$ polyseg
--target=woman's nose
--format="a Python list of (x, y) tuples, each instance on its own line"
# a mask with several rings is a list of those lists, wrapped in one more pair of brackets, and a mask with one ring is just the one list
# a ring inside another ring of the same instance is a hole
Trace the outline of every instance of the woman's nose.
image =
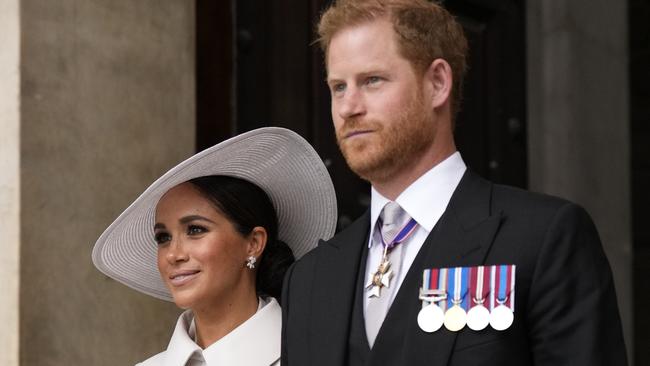
[(177, 238), (173, 238), (169, 245), (168, 250), (166, 254), (166, 258), (169, 263), (174, 263), (186, 261), (188, 260), (188, 255), (183, 244), (182, 240)]

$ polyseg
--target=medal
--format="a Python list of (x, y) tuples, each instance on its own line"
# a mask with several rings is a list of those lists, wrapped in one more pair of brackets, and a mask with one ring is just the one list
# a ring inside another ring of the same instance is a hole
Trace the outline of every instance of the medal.
[[(384, 250), (382, 256), (380, 263), (376, 271), (370, 275), (370, 277), (367, 282), (365, 288), (368, 293), (367, 296), (370, 298), (381, 296), (381, 289), (385, 287), (389, 289), (391, 280), (394, 276), (394, 272), (390, 269), (391, 264), (388, 256), (390, 252), (396, 245), (400, 244), (408, 238), (415, 230), (417, 226), (417, 222), (411, 218), (390, 243), (386, 243), (380, 230), (378, 230)], [(382, 222), (381, 219), (378, 223), (378, 227), (381, 227)]]
[(420, 328), (425, 332), (429, 333), (437, 331), (441, 328), (446, 317), (442, 309), (438, 306), (432, 303), (432, 304), (427, 305), (420, 310), (417, 317), (417, 321)]
[(467, 314), (463, 307), (463, 300), (467, 292), (468, 278), (468, 268), (457, 267), (449, 270), (453, 273), (449, 275), (450, 283), (453, 281), (452, 286), (449, 286), (449, 292), (454, 294), (450, 300), (452, 305), (445, 313), (444, 320), (444, 324), (447, 329), (451, 331), (459, 331), (466, 325), (467, 319)]
[(471, 330), (477, 331), (485, 329), (490, 322), (490, 312), (486, 307), (480, 304), (471, 308), (467, 314), (467, 325)]
[(442, 327), (444, 320), (444, 310), (435, 303), (440, 302), (445, 305), (447, 296), (446, 291), (446, 269), (428, 269), (423, 271), (423, 284), (420, 290), (419, 299), (423, 301), (423, 308), (418, 312), (417, 320), (419, 327), (425, 332), (429, 333), (437, 331)]
[(386, 287), (390, 287), (390, 281), (394, 275), (392, 270), (390, 270), (391, 263), (388, 259), (388, 247), (384, 247), (384, 253), (381, 260), (380, 264), (376, 272), (371, 275), (367, 284), (366, 285), (366, 290), (369, 290), (368, 297), (380, 297), (381, 293), (381, 288)]
[(500, 265), (502, 266), (493, 266), (491, 276), (493, 280), (492, 282), (498, 287), (493, 290), (492, 299), (498, 305), (492, 309), (490, 316), (490, 324), (493, 329), (500, 331), (508, 329), (512, 324), (514, 320), (514, 286), (515, 266)]
[(493, 309), (490, 315), (489, 322), (492, 328), (499, 331), (502, 331), (508, 328), (512, 325), (514, 319), (514, 315), (512, 311), (507, 306), (499, 305)]
[(449, 309), (445, 312), (444, 319), (444, 324), (447, 329), (455, 332), (461, 330), (466, 324), (467, 319), (467, 315), (465, 311), (458, 305), (454, 305)]
[(430, 333), (439, 330), (443, 324), (449, 331), (458, 332), (466, 326), (474, 331), (481, 331), (489, 325), (495, 330), (502, 331), (511, 327), (514, 321), (515, 283), (515, 265), (495, 265), (491, 266), (463, 267), (432, 269), (423, 270), (423, 280), (419, 298), (423, 303), (417, 317), (418, 326), (424, 331)]
[(472, 301), (472, 306), (467, 314), (467, 326), (474, 331), (484, 330), (488, 325), (490, 320), (490, 311), (483, 305), (487, 294), (489, 290), (489, 276), (485, 276), (485, 267), (480, 266), (470, 268), (470, 293), (473, 294)]

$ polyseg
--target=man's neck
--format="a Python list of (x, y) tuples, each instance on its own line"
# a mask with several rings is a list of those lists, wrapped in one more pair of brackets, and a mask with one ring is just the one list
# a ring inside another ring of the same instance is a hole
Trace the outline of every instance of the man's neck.
[(375, 190), (385, 197), (392, 201), (396, 201), (397, 197), (419, 178), (434, 167), (457, 151), (454, 144), (443, 150), (435, 151), (425, 154), (419, 159), (397, 171), (392, 174), (384, 181), (373, 181), (371, 183)]

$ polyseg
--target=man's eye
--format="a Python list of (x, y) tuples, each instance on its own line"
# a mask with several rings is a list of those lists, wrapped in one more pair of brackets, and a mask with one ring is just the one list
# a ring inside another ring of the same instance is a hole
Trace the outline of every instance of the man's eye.
[(207, 231), (204, 227), (196, 225), (189, 225), (187, 230), (187, 234), (190, 235), (198, 235), (206, 232)]
[(159, 245), (165, 244), (171, 240), (171, 235), (165, 232), (155, 233), (154, 238), (155, 242)]
[(375, 84), (381, 81), (382, 79), (380, 77), (376, 76), (371, 76), (366, 79), (366, 84)]
[(341, 84), (334, 84), (331, 88), (332, 92), (335, 93), (340, 93), (344, 91), (345, 91), (345, 84), (339, 83)]

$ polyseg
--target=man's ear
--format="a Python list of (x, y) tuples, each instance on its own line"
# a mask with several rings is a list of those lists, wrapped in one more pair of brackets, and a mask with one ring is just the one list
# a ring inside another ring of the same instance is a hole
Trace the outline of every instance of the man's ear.
[(451, 68), (447, 61), (440, 59), (435, 59), (428, 67), (425, 73), (425, 81), (428, 85), (431, 92), (431, 100), (433, 108), (438, 108), (450, 101), (453, 77)]
[(268, 239), (267, 233), (265, 228), (257, 226), (259, 227), (254, 227), (250, 234), (248, 236), (248, 241), (247, 256), (254, 256), (255, 258), (259, 258), (264, 250)]

